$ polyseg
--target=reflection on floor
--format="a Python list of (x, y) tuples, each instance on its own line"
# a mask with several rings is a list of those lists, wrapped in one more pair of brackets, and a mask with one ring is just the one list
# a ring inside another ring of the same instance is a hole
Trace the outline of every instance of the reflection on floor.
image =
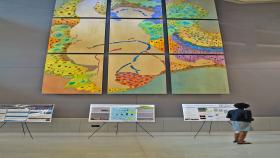
[(76, 134), (53, 134), (34, 133), (35, 140), (30, 139), (27, 134), (25, 137), (17, 132), (16, 134), (0, 133), (0, 158), (237, 158), (276, 158), (280, 153), (280, 132), (251, 132), (248, 138), (253, 144), (249, 145), (237, 145), (232, 143), (232, 133), (213, 133), (209, 135), (205, 133), (201, 133), (195, 140), (193, 137), (193, 133), (152, 133), (156, 136), (153, 138), (148, 136), (143, 133), (121, 133), (117, 136), (112, 133), (99, 133), (89, 141), (86, 137), (90, 134), (84, 134), (80, 135)]

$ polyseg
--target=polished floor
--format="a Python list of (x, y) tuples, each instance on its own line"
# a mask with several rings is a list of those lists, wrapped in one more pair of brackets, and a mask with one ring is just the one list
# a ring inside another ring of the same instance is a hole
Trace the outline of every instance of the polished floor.
[(231, 142), (232, 140), (231, 133), (213, 133), (209, 135), (206, 133), (201, 133), (197, 138), (193, 139), (193, 133), (153, 133), (155, 137), (154, 138), (147, 136), (143, 133), (119, 133), (117, 137), (112, 133), (99, 133), (94, 137), (89, 140), (87, 138), (88, 134), (70, 134), (72, 133), (62, 134), (34, 133), (34, 141), (29, 137), (17, 133), (13, 134), (5, 133), (0, 133), (0, 158), (238, 158), (275, 158), (280, 156), (280, 132), (251, 132), (248, 138), (253, 144), (249, 145), (238, 145)]

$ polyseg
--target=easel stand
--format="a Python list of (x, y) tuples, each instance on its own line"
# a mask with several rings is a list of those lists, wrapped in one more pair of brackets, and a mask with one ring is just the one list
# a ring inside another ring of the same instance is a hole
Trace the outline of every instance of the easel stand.
[[(199, 129), (194, 136), (195, 139), (198, 134), (199, 134), (206, 122), (210, 122), (210, 126), (208, 131), (209, 135), (210, 135), (212, 128), (212, 126), (214, 122), (212, 121), (204, 121), (200, 128)], [(230, 121), (229, 123), (228, 121), (227, 123), (231, 125)]]
[[(30, 130), (29, 129), (28, 124), (27, 126), (27, 122), (20, 122), (21, 123), (22, 131), (25, 136), (26, 131), (25, 133), (25, 126), (27, 130), (29, 134), (29, 136), (32, 138), (30, 139), (34, 139), (32, 135)], [(9, 122), (4, 122), (0, 127), (1, 128), (7, 123)], [(19, 122), (15, 122), (15, 123), (19, 123)], [(11, 123), (12, 123), (12, 122), (11, 121)]]
[[(134, 123), (136, 124), (136, 132), (138, 132), (137, 128), (138, 126), (145, 131), (145, 134), (146, 132), (149, 136), (154, 137), (150, 132), (146, 129), (138, 122)], [(103, 127), (106, 123), (105, 121), (104, 123), (95, 130), (94, 130), (90, 136), (87, 138), (89, 139), (95, 135), (95, 133), (97, 133), (102, 127), (103, 129)], [(118, 135), (119, 129), (119, 123), (120, 123), (122, 122), (117, 122), (116, 125), (116, 132), (115, 130), (116, 137)]]

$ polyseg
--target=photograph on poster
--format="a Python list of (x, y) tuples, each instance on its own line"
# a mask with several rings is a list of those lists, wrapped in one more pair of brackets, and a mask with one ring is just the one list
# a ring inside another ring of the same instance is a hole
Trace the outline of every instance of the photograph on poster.
[(89, 122), (155, 122), (155, 106), (153, 105), (149, 105), (121, 104), (91, 104), (90, 109), (89, 118)]
[(53, 105), (31, 105), (29, 106), (28, 107), (29, 111), (30, 110), (27, 118), (27, 122), (51, 122), (52, 117), (53, 113), (54, 107)]
[(52, 117), (54, 108), (54, 105), (50, 104), (32, 104), (28, 105), (24, 104), (3, 104), (1, 105), (0, 106), (0, 122), (51, 122)]
[(5, 117), (4, 122), (26, 122), (30, 111), (28, 108), (24, 107), (22, 108), (15, 108), (7, 109)]
[(135, 122), (137, 119), (137, 109), (133, 107), (112, 107), (111, 110), (111, 116), (110, 120), (113, 120), (117, 122), (120, 121)]
[(182, 104), (184, 119), (184, 121), (229, 121), (229, 120), (226, 116), (229, 110), (235, 109), (236, 108), (232, 105), (234, 104)]
[(90, 116), (90, 120), (109, 120), (110, 114), (110, 107), (91, 107), (91, 110), (92, 112)]

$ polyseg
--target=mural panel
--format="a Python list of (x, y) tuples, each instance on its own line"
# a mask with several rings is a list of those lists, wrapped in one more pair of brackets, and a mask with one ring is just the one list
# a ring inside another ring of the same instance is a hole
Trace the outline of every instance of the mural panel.
[(107, 0), (56, 0), (55, 10), (54, 13), (54, 17), (101, 17), (105, 18), (106, 16)]
[(111, 94), (166, 94), (166, 87), (165, 64), (165, 57), (162, 55), (141, 55), (110, 55), (109, 58), (108, 84), (108, 93)]
[(167, 16), (167, 18), (171, 18), (190, 19), (217, 19), (217, 16), (215, 4), (214, 0), (166, 0)]
[(105, 19), (80, 19), (74, 18), (76, 19), (68, 18), (54, 18), (52, 24), (49, 40), (48, 47), (48, 53), (104, 53), (105, 28)]
[(147, 53), (164, 53), (163, 27), (162, 20), (146, 19), (147, 20), (139, 19), (111, 19), (110, 39), (109, 48), (109, 53)]
[(103, 55), (88, 55), (66, 54), (48, 54), (46, 60), (44, 76), (43, 83), (42, 92), (45, 94), (102, 94), (103, 60)]
[(161, 18), (162, 16), (162, 9), (161, 0), (112, 0), (111, 7), (111, 18)]
[(228, 82), (226, 69), (225, 64), (224, 55), (170, 55), (171, 74), (172, 84), (172, 93), (175, 94), (228, 94), (229, 92)]
[(172, 54), (223, 54), (223, 47), (221, 35), (219, 27), (218, 21), (208, 20), (168, 20), (168, 24), (169, 46), (169, 52)]

